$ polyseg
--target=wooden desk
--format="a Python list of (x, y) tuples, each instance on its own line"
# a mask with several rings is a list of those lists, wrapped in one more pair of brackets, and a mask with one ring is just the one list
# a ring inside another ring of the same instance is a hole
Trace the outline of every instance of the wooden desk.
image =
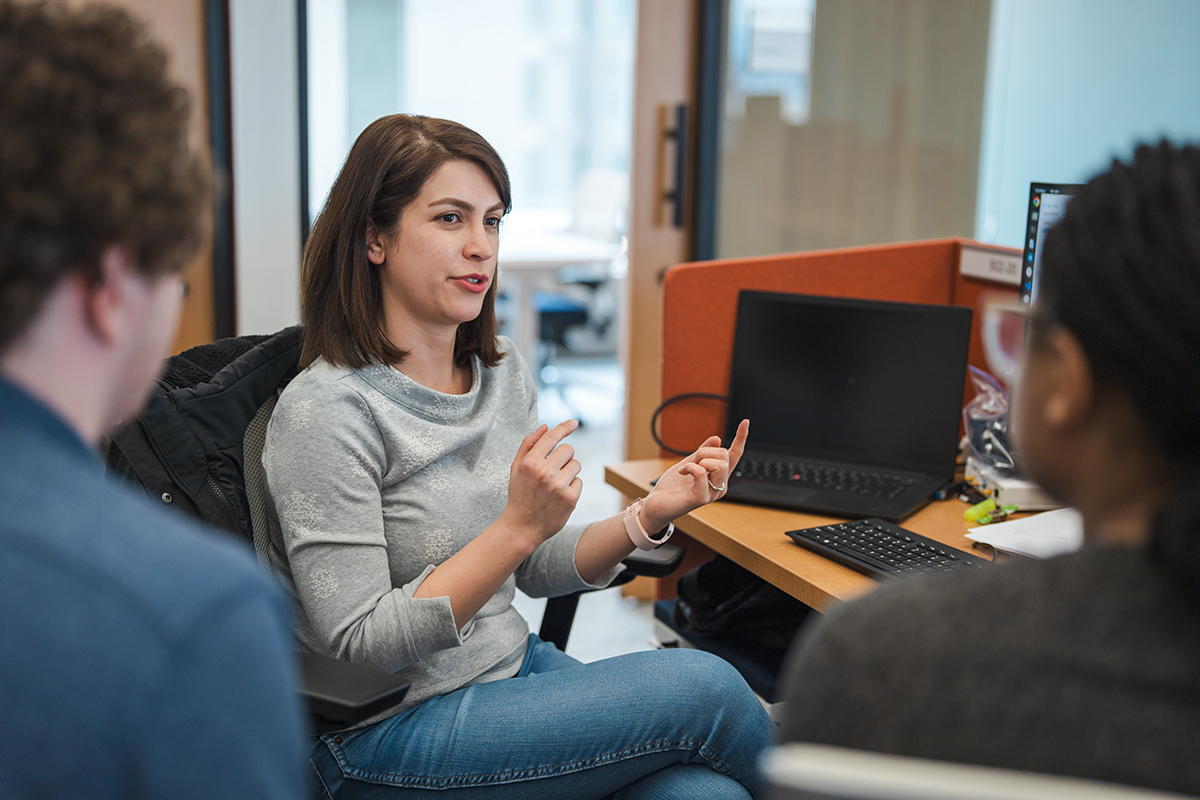
[[(678, 529), (819, 611), (835, 600), (847, 600), (862, 595), (877, 585), (876, 581), (796, 545), (785, 535), (785, 531), (842, 521), (836, 518), (731, 502), (722, 500), (697, 510), (676, 521)], [(902, 522), (904, 527), (929, 538), (975, 555), (982, 555), (965, 536), (970, 524), (963, 520), (964, 503), (955, 500), (930, 504)], [(606, 467), (606, 482), (631, 498), (643, 496), (651, 490), (650, 483), (675, 462), (666, 460), (643, 460), (617, 463)]]

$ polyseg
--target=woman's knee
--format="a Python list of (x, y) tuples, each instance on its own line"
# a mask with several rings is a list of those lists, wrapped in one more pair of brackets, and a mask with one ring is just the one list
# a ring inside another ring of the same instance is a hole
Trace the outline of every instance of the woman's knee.
[(734, 714), (762, 712), (761, 705), (741, 675), (725, 660), (706, 652), (688, 649), (672, 649), (639, 654), (630, 677), (630, 685), (638, 686), (640, 696), (653, 697), (678, 713), (690, 708), (708, 717), (724, 708)]
[(696, 650), (682, 649), (669, 652), (679, 661), (675, 671), (676, 679), (694, 687), (703, 687), (720, 696), (743, 702), (757, 702), (753, 693), (742, 676), (730, 663), (716, 655)]

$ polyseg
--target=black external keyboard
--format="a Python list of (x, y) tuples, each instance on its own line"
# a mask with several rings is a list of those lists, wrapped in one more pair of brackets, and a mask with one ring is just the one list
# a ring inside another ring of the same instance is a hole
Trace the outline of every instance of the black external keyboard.
[(867, 470), (841, 469), (794, 460), (773, 460), (746, 456), (742, 459), (734, 473), (736, 477), (779, 484), (852, 493), (882, 499), (894, 499), (917, 483), (915, 478)]
[(797, 544), (853, 569), (872, 576), (896, 576), (937, 573), (963, 569), (980, 569), (991, 562), (919, 535), (884, 520), (872, 518), (786, 532)]

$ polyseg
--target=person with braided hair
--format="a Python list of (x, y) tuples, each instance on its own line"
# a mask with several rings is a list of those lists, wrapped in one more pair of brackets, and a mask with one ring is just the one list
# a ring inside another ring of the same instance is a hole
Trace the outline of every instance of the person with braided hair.
[(1082, 512), (1086, 534), (1081, 552), (1044, 561), (1012, 560), (986, 572), (896, 583), (836, 609), (800, 634), (786, 669), (788, 709), (780, 737), (898, 754), (1078, 776), (1200, 795), (1200, 760), (1194, 758), (1200, 727), (1200, 416), (1195, 409), (1200, 386), (1200, 148), (1163, 143), (1139, 147), (1129, 163), (1117, 163), (1083, 187), (1045, 241), (1039, 294), (1030, 314), (1028, 350), (1014, 389), (1013, 432), (1023, 466), (1046, 490)]

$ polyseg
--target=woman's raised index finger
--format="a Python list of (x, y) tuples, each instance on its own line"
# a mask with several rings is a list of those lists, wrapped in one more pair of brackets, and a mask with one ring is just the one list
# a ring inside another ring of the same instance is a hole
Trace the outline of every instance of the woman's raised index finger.
[(531, 448), (531, 454), (538, 455), (545, 457), (564, 439), (578, 428), (578, 420), (568, 419), (545, 432)]
[(729, 456), (730, 470), (732, 471), (739, 461), (743, 453), (748, 434), (750, 423), (748, 419), (743, 419), (739, 425), (734, 440), (730, 445), (729, 450)]

